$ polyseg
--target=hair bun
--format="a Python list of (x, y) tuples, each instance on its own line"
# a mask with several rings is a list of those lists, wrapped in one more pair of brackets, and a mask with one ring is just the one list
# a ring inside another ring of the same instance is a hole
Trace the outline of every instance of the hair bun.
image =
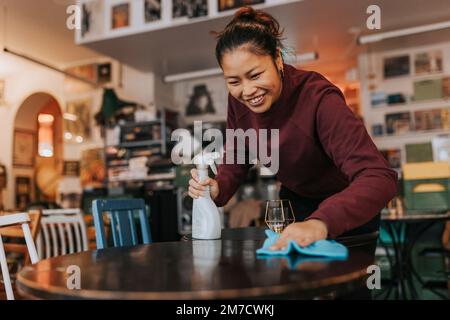
[(244, 6), (239, 9), (235, 14), (233, 19), (230, 25), (251, 25), (255, 26), (258, 25), (266, 30), (273, 36), (277, 38), (280, 38), (283, 32), (280, 28), (279, 24), (274, 17), (267, 13), (261, 10), (256, 10), (249, 6)]
[(248, 6), (243, 6), (245, 7), (241, 7), (235, 14), (234, 19), (236, 21), (257, 21), (257, 13), (252, 7)]

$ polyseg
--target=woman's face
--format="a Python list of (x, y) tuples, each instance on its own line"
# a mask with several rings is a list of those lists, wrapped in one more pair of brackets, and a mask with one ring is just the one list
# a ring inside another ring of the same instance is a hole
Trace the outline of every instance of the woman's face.
[(270, 55), (257, 55), (253, 53), (244, 46), (225, 53), (222, 58), (222, 67), (229, 92), (235, 98), (245, 105), (252, 111), (256, 113), (263, 113), (269, 110), (272, 105), (280, 96), (282, 87), (282, 83), (279, 71)]

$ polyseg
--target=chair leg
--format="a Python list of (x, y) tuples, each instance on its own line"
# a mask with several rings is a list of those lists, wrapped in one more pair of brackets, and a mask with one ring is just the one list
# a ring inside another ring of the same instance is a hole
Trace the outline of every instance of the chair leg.
[(25, 240), (27, 246), (30, 259), (32, 264), (39, 262), (39, 258), (37, 252), (31, 233), (29, 226), (27, 223), (23, 223), (25, 224), (22, 224), (22, 229), (24, 234)]
[(14, 296), (8, 269), (6, 257), (2, 240), (1, 235), (0, 238), (0, 261), (3, 278), (4, 285), (6, 293), (7, 299), (10, 300), (14, 300)]

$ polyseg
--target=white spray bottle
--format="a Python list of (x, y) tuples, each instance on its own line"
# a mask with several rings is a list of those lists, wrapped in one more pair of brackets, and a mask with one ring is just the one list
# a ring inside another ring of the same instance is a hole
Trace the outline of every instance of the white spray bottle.
[[(202, 239), (206, 240), (219, 239), (221, 238), (221, 230), (220, 215), (217, 207), (210, 196), (209, 186), (207, 186), (203, 196), (193, 200), (192, 227), (192, 237), (195, 239)], [(203, 181), (208, 178), (208, 166), (211, 166), (212, 171), (217, 175), (217, 172), (214, 160), (219, 158), (220, 154), (217, 152), (206, 153), (202, 152), (194, 157), (193, 161), (197, 168), (199, 180)]]

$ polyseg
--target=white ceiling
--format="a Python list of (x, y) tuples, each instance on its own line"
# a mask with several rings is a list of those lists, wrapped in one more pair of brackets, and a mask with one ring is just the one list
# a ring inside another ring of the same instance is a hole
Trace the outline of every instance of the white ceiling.
[[(209, 34), (209, 30), (221, 30), (230, 18), (221, 18), (211, 21), (195, 23), (190, 25), (151, 32), (89, 44), (88, 48), (74, 45), (73, 32), (65, 28), (66, 14), (65, 9), (70, 0), (0, 0), (7, 5), (8, 14), (6, 35), (6, 43), (9, 48), (31, 55), (34, 57), (57, 65), (94, 57), (99, 53), (111, 56), (139, 70), (152, 71), (163, 75), (217, 67), (214, 55), (214, 38)], [(305, 0), (300, 2), (272, 8), (268, 10), (276, 17), (285, 29), (286, 44), (298, 52), (318, 51), (320, 56), (318, 62), (311, 66), (321, 72), (338, 73), (354, 65), (357, 53), (365, 48), (356, 46), (355, 37), (347, 31), (356, 26), (365, 34), (371, 33), (365, 27), (367, 15), (366, 8), (375, 3), (381, 7), (382, 31), (436, 22), (450, 19), (450, 0)], [(0, 20), (0, 44), (4, 43), (3, 34), (4, 23)]]

